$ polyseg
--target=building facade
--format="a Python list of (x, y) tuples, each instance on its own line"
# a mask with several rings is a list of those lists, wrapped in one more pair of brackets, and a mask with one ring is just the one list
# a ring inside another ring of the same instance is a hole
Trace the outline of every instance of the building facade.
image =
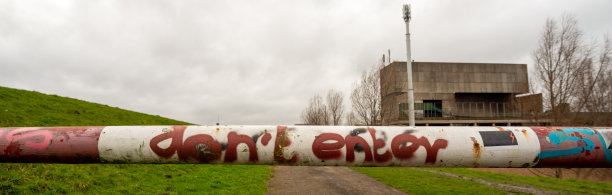
[[(506, 125), (513, 123), (524, 123), (525, 113), (530, 113), (523, 109), (535, 109), (530, 112), (541, 112), (541, 107), (526, 108), (520, 103), (520, 99), (537, 99), (537, 97), (517, 98), (516, 95), (529, 93), (529, 86), (526, 64), (473, 63), (423, 62), (412, 62), (415, 109), (415, 115), (417, 119), (417, 125), (481, 125), (477, 123), (496, 125), (498, 123)], [(381, 111), (383, 125), (396, 125), (407, 124), (407, 85), (406, 62), (394, 62), (382, 68), (380, 77), (382, 105)]]

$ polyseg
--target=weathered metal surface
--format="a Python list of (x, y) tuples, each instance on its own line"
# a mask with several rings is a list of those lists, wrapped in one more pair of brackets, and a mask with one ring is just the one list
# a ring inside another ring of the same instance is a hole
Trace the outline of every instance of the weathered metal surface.
[(264, 164), (366, 166), (429, 166), (452, 167), (612, 167), (612, 128), (542, 127), (410, 127), (389, 126), (369, 127), (341, 126), (109, 126), (107, 127), (46, 127), (0, 128), (0, 162), (9, 162), (94, 163), (98, 162), (121, 163), (214, 163), (237, 164)]
[(13, 128), (0, 128), (0, 162), (46, 162), (69, 163), (80, 163), (99, 162), (99, 157), (97, 144), (100, 133), (104, 127), (17, 127)]
[(587, 128), (557, 128), (553, 129), (545, 127), (531, 127), (537, 135), (540, 141), (541, 151), (538, 156), (540, 165), (547, 167), (612, 167), (612, 129), (608, 128), (597, 128), (593, 129)]

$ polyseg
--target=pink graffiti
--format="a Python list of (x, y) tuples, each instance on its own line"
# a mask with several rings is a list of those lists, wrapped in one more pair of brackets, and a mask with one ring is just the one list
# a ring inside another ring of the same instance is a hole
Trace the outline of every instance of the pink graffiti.
[[(25, 146), (29, 148), (40, 150), (44, 149), (49, 146), (52, 136), (51, 132), (44, 130), (37, 131), (35, 132), (30, 132), (32, 131), (39, 130), (39, 128), (20, 128), (15, 130), (11, 131), (7, 134), (5, 139), (9, 142), (14, 142), (32, 137), (39, 136), (43, 136), (44, 138), (42, 142), (27, 141), (25, 142)], [(20, 134), (18, 135), (15, 134)]]

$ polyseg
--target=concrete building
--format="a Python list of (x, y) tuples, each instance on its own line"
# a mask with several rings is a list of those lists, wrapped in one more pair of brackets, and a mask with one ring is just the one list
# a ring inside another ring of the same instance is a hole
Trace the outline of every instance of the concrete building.
[[(416, 120), (416, 125), (520, 125), (531, 122), (525, 118), (526, 113), (541, 113), (541, 96), (530, 96), (517, 99), (516, 95), (528, 93), (529, 89), (527, 70), (526, 64), (473, 63), (412, 62), (412, 65)], [(398, 125), (407, 124), (407, 95), (406, 62), (394, 62), (381, 69), (381, 75), (382, 121), (384, 125)], [(519, 103), (520, 99), (527, 99), (538, 102), (538, 97), (540, 106), (526, 108), (524, 103)]]

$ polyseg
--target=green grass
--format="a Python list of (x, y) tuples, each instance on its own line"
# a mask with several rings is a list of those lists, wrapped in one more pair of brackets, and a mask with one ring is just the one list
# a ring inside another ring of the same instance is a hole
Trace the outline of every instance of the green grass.
[[(56, 164), (0, 163), (0, 193), (5, 194), (154, 194), (265, 194), (267, 185), (267, 181), (271, 176), (270, 166), (260, 165), (220, 165), (198, 164)], [(100, 126), (117, 125), (185, 125), (189, 123), (88, 102), (54, 95), (48, 95), (36, 92), (0, 87), (0, 127), (39, 126), (85, 126), (96, 125)]]
[[(449, 193), (472, 194), (486, 194), (505, 193), (507, 191), (484, 185), (480, 183), (427, 172), (405, 167), (352, 167), (354, 170), (372, 177), (381, 182), (408, 193), (415, 194), (445, 194)], [(494, 173), (463, 168), (421, 168), (424, 169), (452, 173), (458, 175), (473, 178), (482, 179), (491, 182), (534, 188), (554, 193), (567, 194), (612, 194), (612, 184), (608, 183), (593, 182), (571, 179), (560, 179), (547, 177), (529, 176), (524, 176), (512, 174), (506, 174)]]
[(435, 174), (404, 167), (351, 167), (352, 169), (369, 176), (379, 181), (404, 192), (411, 194), (506, 194), (506, 192), (477, 182)]
[(508, 184), (512, 185), (532, 187), (558, 193), (567, 193), (590, 194), (612, 194), (612, 183), (594, 182), (590, 182), (581, 180), (569, 179), (561, 179), (546, 177), (530, 176), (526, 176), (511, 174), (504, 174), (460, 168), (426, 168), (432, 170), (446, 172), (473, 178), (483, 179), (491, 182)]
[(50, 164), (3, 164), (0, 168), (0, 194), (32, 194), (36, 193), (53, 194), (114, 194), (118, 193), (127, 194), (259, 194), (265, 194), (267, 180), (270, 176), (269, 166), (255, 165), (210, 165), (188, 164), (78, 164), (72, 165)]
[(118, 125), (186, 125), (191, 124), (184, 122), (170, 119), (158, 116), (150, 115), (108, 106), (60, 96), (43, 94), (38, 92), (0, 87), (0, 127), (46, 126), (95, 126)]

